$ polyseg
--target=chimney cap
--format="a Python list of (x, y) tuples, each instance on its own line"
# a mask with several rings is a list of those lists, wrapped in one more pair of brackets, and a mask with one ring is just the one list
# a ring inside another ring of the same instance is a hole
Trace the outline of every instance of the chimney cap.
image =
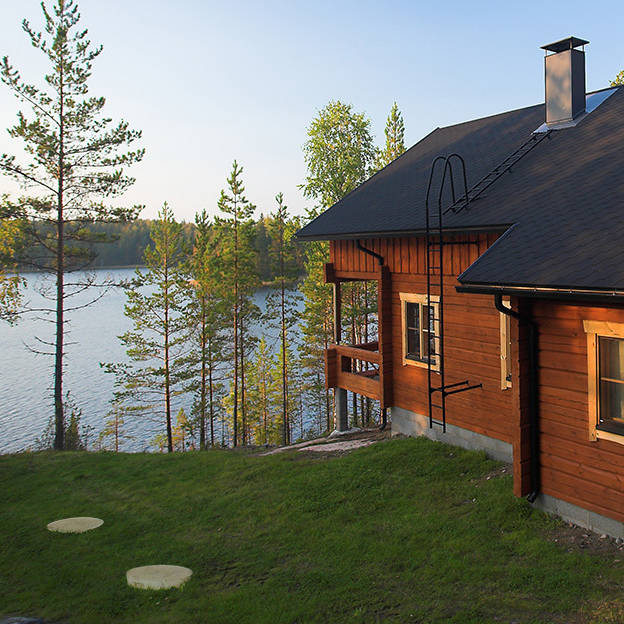
[(573, 49), (578, 47), (589, 43), (590, 42), (576, 37), (571, 36), (555, 42), (542, 46), (541, 45), (541, 49), (555, 53), (559, 53), (569, 49)]

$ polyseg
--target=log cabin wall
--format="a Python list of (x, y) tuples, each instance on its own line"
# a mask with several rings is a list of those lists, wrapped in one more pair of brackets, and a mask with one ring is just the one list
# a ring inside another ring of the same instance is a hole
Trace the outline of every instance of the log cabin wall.
[[(538, 376), (539, 394), (541, 490), (547, 494), (619, 521), (624, 521), (624, 444), (602, 439), (590, 441), (588, 433), (588, 368), (587, 337), (583, 325), (584, 320), (624, 322), (624, 308), (563, 303), (550, 300), (513, 299), (512, 306), (523, 314), (533, 318), (538, 327), (539, 369)], [(449, 397), (446, 404), (448, 422), (513, 444), (514, 459), (514, 494), (527, 495), (530, 489), (530, 454), (528, 418), (528, 360), (525, 331), (516, 321), (511, 322), (513, 376), (512, 389), (500, 390), (500, 370), (499, 313), (495, 310), (491, 295), (460, 294), (455, 291), (456, 277), (495, 241), (496, 235), (471, 236), (479, 245), (445, 247), (445, 359), (448, 383), (465, 379), (483, 383), (483, 388)], [(400, 292), (426, 293), (424, 239), (412, 238), (362, 240), (362, 244), (384, 256), (392, 277), (393, 354), (393, 383), (394, 405), (422, 414), (427, 414), (427, 390), (426, 369), (402, 364), (402, 351)], [(355, 241), (331, 241), (330, 260), (338, 271), (358, 271), (375, 273), (374, 259), (358, 251)]]
[(538, 326), (539, 338), (540, 448), (542, 492), (619, 521), (624, 521), (624, 445), (613, 441), (602, 439), (590, 442), (588, 430), (589, 417), (588, 392), (588, 356), (587, 337), (583, 325), (583, 320), (624, 322), (624, 309), (620, 307), (599, 307), (563, 304), (551, 301), (536, 300), (531, 303), (531, 313)]
[[(465, 380), (483, 384), (483, 388), (447, 397), (447, 422), (513, 444), (514, 431), (517, 427), (517, 418), (513, 412), (515, 387), (501, 391), (500, 352), (500, 316), (494, 306), (492, 296), (458, 294), (455, 290), (456, 277), (496, 240), (498, 234), (483, 234), (470, 236), (455, 236), (452, 240), (476, 240), (478, 244), (446, 246), (444, 250), (445, 296), (444, 302), (446, 383)], [(403, 364), (401, 308), (399, 293), (426, 294), (426, 266), (424, 238), (420, 237), (393, 238), (360, 240), (364, 246), (382, 255), (391, 273), (393, 405), (423, 415), (427, 415), (427, 368)], [(355, 240), (330, 241), (330, 259), (337, 273), (345, 271), (370, 273), (373, 280), (376, 272), (375, 259), (357, 249)]]

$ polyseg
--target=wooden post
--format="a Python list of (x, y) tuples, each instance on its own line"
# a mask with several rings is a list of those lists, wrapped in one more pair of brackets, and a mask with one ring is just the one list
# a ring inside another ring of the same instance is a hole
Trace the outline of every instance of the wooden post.
[(393, 405), (392, 387), (392, 289), (391, 274), (387, 265), (378, 268), (378, 346), (380, 354), (380, 405), (383, 410)]
[(340, 282), (333, 282), (333, 306), (334, 340), (335, 344), (340, 344), (341, 340), (341, 289)]

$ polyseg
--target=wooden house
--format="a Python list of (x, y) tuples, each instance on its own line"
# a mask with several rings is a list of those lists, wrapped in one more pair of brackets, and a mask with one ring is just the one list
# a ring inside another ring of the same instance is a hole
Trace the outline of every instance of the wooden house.
[[(326, 351), (326, 382), (336, 393), (337, 429), (346, 428), (346, 391), (380, 400), (381, 408), (390, 412), (393, 433), (428, 436), (466, 447), (485, 449), (492, 457), (513, 462), (514, 492), (538, 506), (594, 530), (624, 537), (624, 86), (586, 94), (584, 40), (571, 38), (545, 46), (546, 103), (435, 130), (300, 231), (301, 240), (330, 240), (330, 257), (324, 277), (335, 287), (335, 343)], [(370, 344), (346, 345), (340, 335), (340, 284), (355, 280), (378, 281), (378, 341)]]

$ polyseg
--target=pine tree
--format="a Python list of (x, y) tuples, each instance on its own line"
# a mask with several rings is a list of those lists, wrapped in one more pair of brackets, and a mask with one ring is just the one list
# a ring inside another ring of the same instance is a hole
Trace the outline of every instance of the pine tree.
[(271, 215), (270, 232), (272, 243), (270, 250), (271, 269), (278, 282), (278, 289), (272, 292), (267, 299), (267, 309), (265, 315), (269, 326), (279, 330), (279, 336), (281, 364), (280, 368), (282, 376), (281, 382), (282, 394), (281, 400), (282, 414), (282, 442), (285, 446), (290, 443), (291, 435), (291, 429), (288, 415), (289, 397), (288, 393), (289, 385), (289, 371), (287, 355), (292, 339), (292, 332), (298, 325), (300, 319), (299, 306), (301, 299), (297, 292), (287, 292), (287, 282), (297, 276), (296, 260), (299, 249), (294, 237), (299, 225), (298, 220), (289, 218), (287, 207), (284, 203), (282, 192), (276, 196), (277, 208), (275, 213)]
[(16, 260), (24, 241), (24, 231), (27, 226), (19, 217), (19, 210), (10, 203), (7, 196), (1, 196), (0, 201), (0, 319), (12, 324), (17, 320), (22, 303), (22, 288), (25, 284), (24, 278), (19, 275)]
[(404, 135), (405, 128), (403, 119), (396, 102), (394, 102), (387, 120), (385, 130), (386, 143), (384, 149), (380, 150), (377, 156), (376, 163), (376, 169), (381, 169), (393, 161), (405, 152)]
[(119, 337), (130, 359), (130, 364), (105, 364), (106, 371), (115, 373), (117, 386), (116, 399), (135, 413), (149, 414), (164, 422), (167, 450), (173, 452), (172, 415), (172, 399), (178, 388), (183, 377), (181, 364), (188, 338), (188, 326), (185, 316), (190, 287), (186, 275), (182, 270), (182, 263), (186, 256), (185, 242), (180, 224), (175, 221), (172, 210), (165, 204), (159, 214), (159, 218), (153, 222), (151, 235), (153, 246), (145, 251), (145, 271), (137, 270), (134, 279), (126, 285), (126, 296), (125, 315), (133, 321), (133, 328)]
[[(245, 349), (248, 330), (245, 324), (245, 320), (258, 313), (257, 307), (250, 301), (250, 297), (258, 282), (255, 253), (252, 246), (253, 238), (253, 226), (252, 215), (256, 207), (246, 199), (241, 176), (243, 169), (234, 161), (231, 173), (227, 180), (228, 192), (223, 189), (217, 206), (226, 217), (216, 217), (215, 222), (219, 243), (219, 254), (222, 271), (221, 278), (223, 283), (230, 285), (231, 291), (224, 295), (230, 311), (230, 320), (232, 329), (233, 391), (232, 417), (233, 421), (233, 445), (237, 447), (239, 440), (246, 443), (245, 357)], [(239, 429), (239, 407), (242, 407), (242, 433)]]
[(223, 389), (219, 379), (219, 368), (223, 363), (225, 356), (224, 350), (225, 330), (227, 318), (223, 295), (223, 286), (219, 274), (220, 268), (219, 259), (216, 253), (218, 242), (206, 211), (204, 210), (195, 217), (196, 232), (193, 253), (189, 261), (189, 272), (192, 278), (193, 296), (186, 315), (190, 330), (191, 351), (185, 363), (187, 376), (191, 379), (187, 387), (195, 393), (193, 413), (198, 422), (200, 449), (207, 447), (207, 424), (209, 427), (209, 435), (210, 447), (215, 445), (215, 413)]
[(6, 154), (0, 155), (0, 171), (16, 180), (32, 194), (18, 201), (30, 222), (31, 253), (29, 257), (33, 267), (53, 273), (56, 284), (49, 313), (55, 316), (54, 363), (55, 449), (64, 449), (64, 434), (63, 381), (66, 327), (69, 297), (93, 284), (93, 279), (71, 286), (64, 280), (68, 271), (86, 267), (93, 258), (89, 244), (107, 239), (94, 233), (89, 226), (96, 221), (130, 220), (137, 216), (139, 208), (112, 207), (104, 203), (123, 193), (135, 181), (124, 173), (124, 167), (141, 160), (144, 150), (122, 151), (142, 136), (124, 121), (112, 126), (112, 120), (102, 116), (105, 98), (88, 96), (88, 86), (93, 62), (102, 51), (102, 47), (93, 47), (87, 37), (87, 30), (79, 27), (80, 16), (75, 0), (56, 0), (52, 6), (43, 1), (44, 33), (36, 32), (25, 19), (22, 25), (33, 47), (41, 52), (50, 68), (40, 86), (26, 82), (5, 56), (0, 67), (1, 79), (22, 103), (31, 108), (30, 113), (19, 111), (17, 124), (9, 129), (10, 136), (21, 140), (25, 151), (24, 161)]
[(256, 352), (256, 356), (250, 367), (248, 380), (249, 384), (250, 414), (250, 426), (252, 437), (257, 445), (280, 444), (281, 437), (279, 432), (278, 419), (280, 414), (278, 398), (275, 393), (279, 390), (279, 385), (275, 383), (275, 375), (274, 371), (276, 367), (275, 359), (269, 348), (264, 336), (260, 341)]
[(123, 441), (132, 439), (132, 436), (126, 433), (125, 426), (125, 418), (127, 411), (122, 404), (117, 401), (113, 401), (108, 416), (110, 417), (105, 422), (103, 430), (100, 432), (98, 440), (100, 448), (108, 448), (111, 444), (113, 452), (119, 452)]
[(190, 445), (192, 450), (191, 442), (194, 434), (193, 423), (189, 420), (184, 409), (180, 408), (177, 414), (176, 423), (172, 433), (173, 445), (174, 451), (185, 452)]

